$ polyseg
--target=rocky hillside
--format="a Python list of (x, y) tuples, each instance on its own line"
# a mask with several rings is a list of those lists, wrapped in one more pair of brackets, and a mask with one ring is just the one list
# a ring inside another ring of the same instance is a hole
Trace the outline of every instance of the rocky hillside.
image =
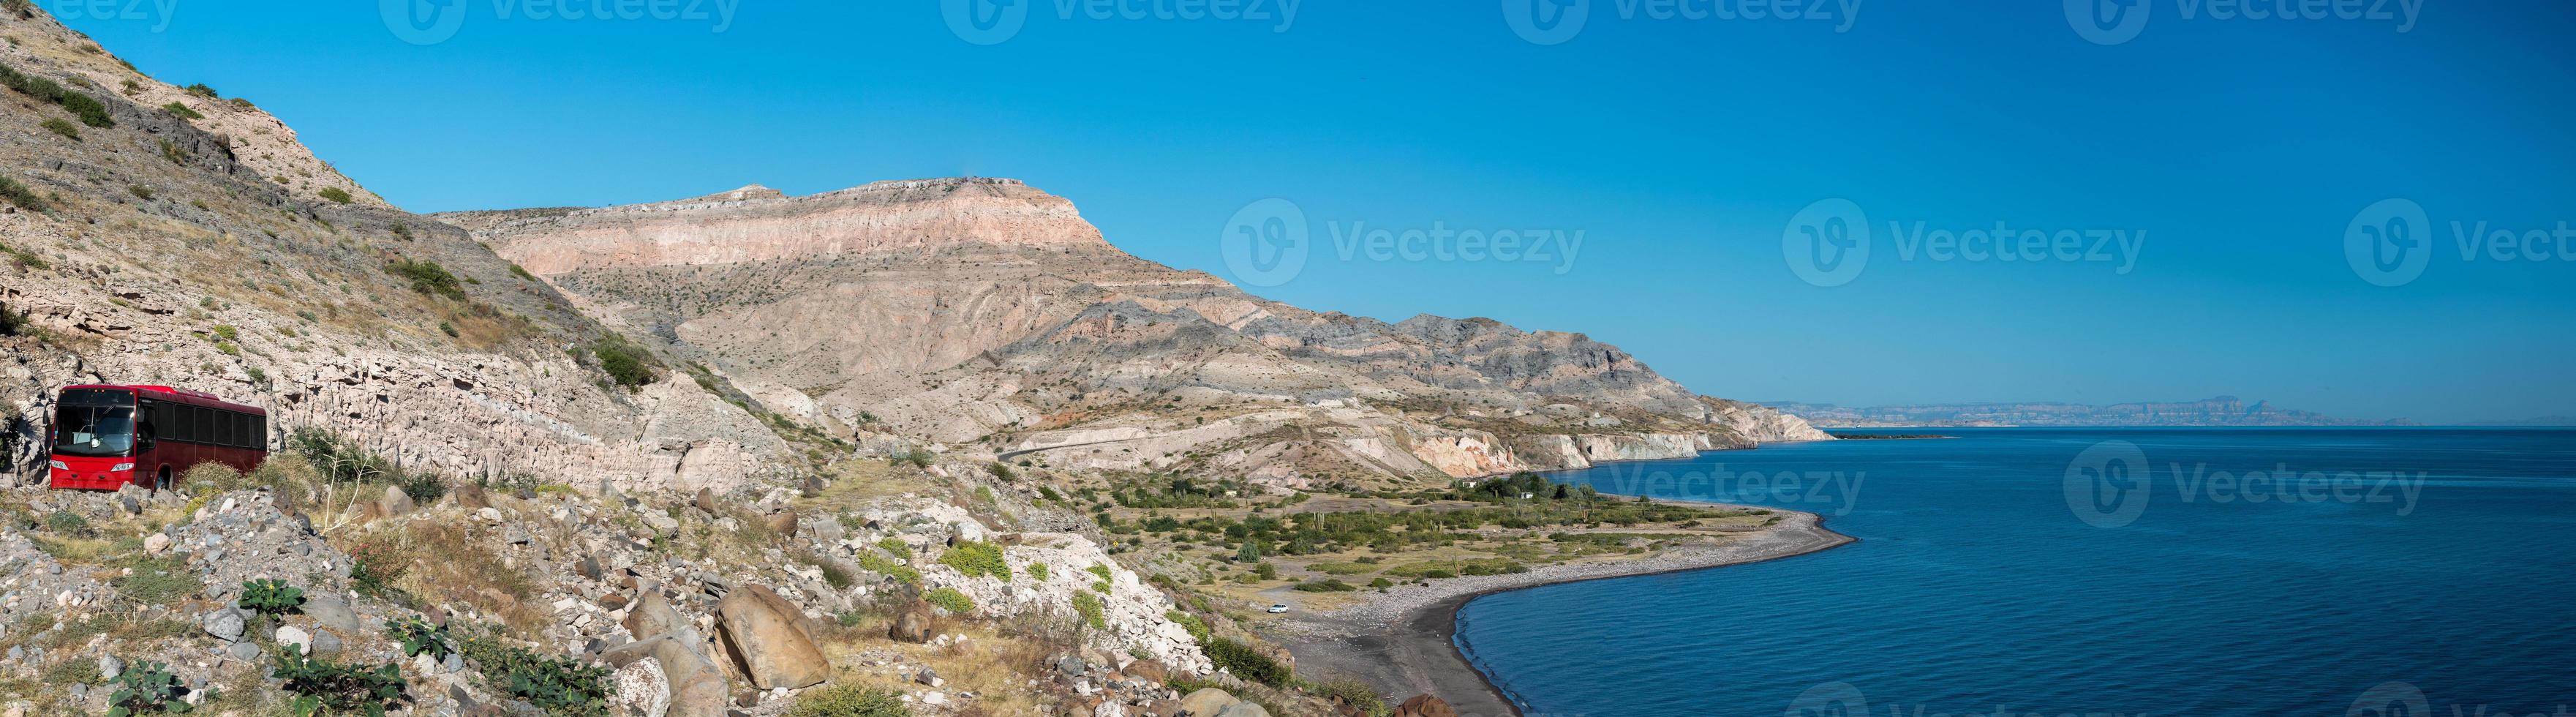
[[(12, 416), (45, 416), (51, 388), (87, 382), (170, 384), (270, 408), (278, 425), (340, 428), (400, 462), (468, 476), (543, 475), (591, 483), (606, 477), (630, 486), (733, 484), (769, 469), (762, 461), (798, 452), (769, 423), (697, 381), (657, 381), (629, 388), (604, 371), (599, 351), (632, 345), (587, 317), (555, 289), (476, 244), (461, 230), (389, 207), (312, 156), (282, 124), (247, 101), (157, 82), (40, 13), (0, 13), (0, 58), (10, 89), (0, 90), (0, 165), (8, 169), (0, 193), (0, 303), (8, 316), (0, 340), (12, 349), (0, 364), (0, 402)], [(38, 421), (11, 424), (9, 465), (26, 471), (35, 458)]]
[(850, 434), (881, 432), (973, 447), (1016, 461), (1114, 471), (1195, 471), (1258, 477), (1280, 486), (1433, 481), (1518, 470), (1578, 467), (1602, 460), (1677, 457), (1699, 450), (1827, 438), (1797, 420), (1762, 407), (1700, 398), (1616, 348), (1577, 334), (1523, 331), (1491, 320), (1420, 316), (1398, 323), (1306, 310), (1256, 297), (1204, 273), (1173, 270), (1117, 251), (1064, 200), (1008, 178), (889, 181), (800, 198), (756, 186), (689, 200), (607, 208), (441, 214), (617, 326), (664, 340), (668, 350), (725, 375), (768, 409)]

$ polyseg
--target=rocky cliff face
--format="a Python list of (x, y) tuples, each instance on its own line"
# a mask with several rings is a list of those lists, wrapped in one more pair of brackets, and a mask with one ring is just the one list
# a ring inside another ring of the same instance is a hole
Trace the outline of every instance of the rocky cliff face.
[(665, 339), (673, 353), (707, 364), (776, 410), (808, 412), (840, 432), (879, 431), (976, 446), (1011, 459), (1111, 470), (1204, 470), (1261, 477), (1289, 487), (1333, 480), (1441, 478), (1689, 455), (1695, 450), (1827, 438), (1791, 416), (1697, 396), (1620, 350), (1578, 334), (1524, 331), (1488, 319), (1421, 316), (1398, 323), (1306, 310), (1262, 299), (1202, 273), (1178, 271), (1119, 253), (1064, 200), (1012, 180), (958, 178), (885, 182), (808, 197), (785, 197), (757, 186), (697, 199), (594, 210), (528, 210), (441, 215), (620, 326)]
[[(567, 352), (610, 333), (548, 285), (523, 276), (457, 229), (391, 208), (311, 156), (277, 120), (251, 105), (167, 86), (129, 68), (43, 14), (0, 13), (0, 25), (16, 41), (0, 47), (0, 65), (104, 107), (96, 122), (25, 91), (0, 90), (0, 158), (23, 191), (0, 203), (0, 304), (13, 320), (0, 340), (0, 405), (14, 415), (42, 417), (51, 389), (78, 382), (168, 384), (269, 408), (277, 434), (296, 427), (332, 427), (405, 464), (463, 476), (542, 475), (567, 482), (686, 486), (736, 483), (770, 469), (790, 449), (762, 421), (691, 381), (663, 381), (636, 391), (608, 387), (596, 362)], [(10, 467), (34, 476), (41, 420), (11, 424)]]

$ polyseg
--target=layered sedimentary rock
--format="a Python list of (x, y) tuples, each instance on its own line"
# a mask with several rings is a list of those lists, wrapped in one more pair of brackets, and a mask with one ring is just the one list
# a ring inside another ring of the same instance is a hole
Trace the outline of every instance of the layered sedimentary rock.
[(835, 431), (889, 433), (988, 449), (1000, 458), (1114, 470), (1204, 470), (1303, 485), (1323, 480), (1450, 477), (1688, 455), (1698, 450), (1828, 438), (1791, 416), (1696, 395), (1623, 351), (1580, 334), (1524, 331), (1489, 319), (1418, 316), (1399, 323), (1303, 309), (1255, 297), (1211, 276), (1139, 260), (1115, 249), (1064, 200), (1011, 179), (953, 178), (886, 182), (806, 197), (788, 197), (757, 186), (690, 200), (588, 210), (522, 210), (441, 215), (620, 326), (665, 339), (672, 350), (748, 386), (772, 410), (814, 416)]

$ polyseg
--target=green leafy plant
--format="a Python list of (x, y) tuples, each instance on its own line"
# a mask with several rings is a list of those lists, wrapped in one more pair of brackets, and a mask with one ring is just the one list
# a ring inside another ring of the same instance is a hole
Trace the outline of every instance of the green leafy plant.
[(369, 667), (310, 657), (297, 650), (289, 649), (276, 656), (271, 676), (282, 681), (284, 690), (295, 695), (286, 706), (299, 717), (327, 714), (363, 714), (378, 717), (406, 702), (405, 682), (397, 666), (392, 663)]
[(1027, 568), (1027, 572), (1036, 580), (1042, 582), (1048, 579), (1049, 575), (1049, 567), (1044, 563), (1031, 563)]
[(166, 664), (146, 661), (133, 664), (110, 683), (117, 688), (110, 698), (107, 717), (130, 717), (142, 715), (181, 714), (189, 712), (193, 707), (183, 699), (187, 691), (177, 676), (169, 671)]
[(241, 607), (265, 616), (280, 616), (298, 611), (305, 600), (302, 589), (289, 586), (281, 581), (272, 579), (258, 579), (243, 583), (244, 592), (239, 601)]
[(881, 539), (875, 543), (878, 547), (898, 558), (909, 559), (913, 556), (908, 545), (899, 538), (890, 536)]
[(628, 341), (624, 337), (612, 334), (600, 338), (592, 344), (591, 349), (601, 368), (615, 384), (632, 389), (654, 382), (656, 378), (653, 368), (659, 364), (646, 350)]
[(1181, 610), (1170, 610), (1165, 614), (1166, 619), (1183, 627), (1193, 638), (1196, 642), (1204, 643), (1213, 635), (1207, 624), (1195, 615)]
[(974, 604), (970, 598), (958, 590), (943, 587), (932, 590), (923, 595), (924, 601), (958, 615), (971, 614), (974, 609)]
[(71, 122), (58, 118), (48, 118), (41, 123), (42, 128), (78, 142), (82, 137), (78, 127)]
[(435, 625), (419, 617), (411, 617), (398, 620), (389, 620), (385, 623), (389, 638), (401, 644), (405, 657), (411, 657), (426, 654), (433, 660), (443, 660), (455, 652), (450, 633), (444, 626)]
[(204, 115), (190, 108), (182, 102), (173, 101), (162, 106), (163, 110), (173, 115), (187, 119), (194, 120), (204, 119)]
[(960, 543), (950, 548), (940, 556), (939, 563), (950, 566), (966, 576), (988, 575), (1006, 581), (1011, 580), (1012, 572), (1004, 557), (1003, 548), (993, 543), (977, 541)]
[(318, 191), (317, 195), (324, 199), (341, 204), (348, 204), (354, 202), (354, 197), (346, 190), (336, 187), (327, 187)]

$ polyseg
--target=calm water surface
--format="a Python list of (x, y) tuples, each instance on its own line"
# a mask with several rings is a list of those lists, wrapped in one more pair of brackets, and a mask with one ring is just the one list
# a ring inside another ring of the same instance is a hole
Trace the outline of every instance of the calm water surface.
[(2576, 430), (2404, 429), (1951, 429), (1952, 440), (1839, 441), (1703, 454), (1695, 459), (1617, 464), (1557, 475), (1611, 492), (1768, 505), (1824, 513), (1829, 527), (1862, 540), (1827, 552), (1755, 565), (1545, 587), (1483, 597), (1460, 612), (1460, 641), (1480, 667), (1531, 715), (1994, 714), (2344, 715), (2359, 707), (2375, 715), (2550, 713), (2576, 700)]

